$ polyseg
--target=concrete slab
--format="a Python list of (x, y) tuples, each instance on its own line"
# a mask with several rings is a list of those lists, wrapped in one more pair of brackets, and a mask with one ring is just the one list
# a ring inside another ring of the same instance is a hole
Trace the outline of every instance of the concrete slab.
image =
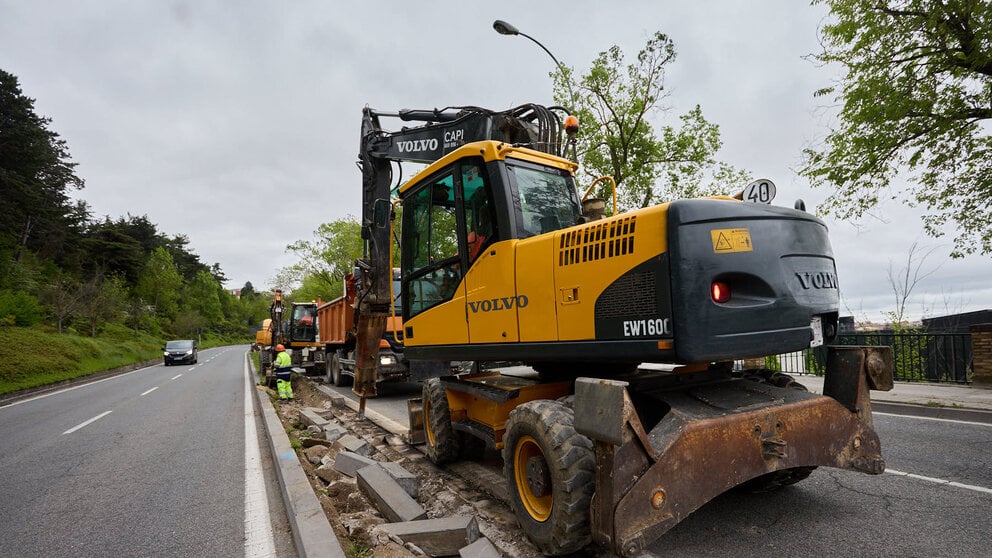
[(482, 537), (466, 547), (459, 549), (459, 554), (460, 558), (501, 558), (501, 555), (494, 545), (486, 538)]
[(334, 442), (348, 433), (346, 429), (340, 425), (332, 423), (324, 427), (323, 431), (325, 439), (330, 442)]
[(344, 451), (348, 451), (365, 456), (371, 456), (372, 448), (368, 443), (363, 440), (361, 440), (350, 434), (346, 434), (334, 442), (335, 446), (340, 450)]
[(342, 451), (337, 454), (334, 463), (334, 469), (341, 473), (351, 477), (355, 477), (360, 469), (379, 463), (367, 457), (352, 452)]
[(368, 466), (359, 470), (357, 474), (357, 483), (360, 490), (374, 505), (389, 522), (404, 522), (426, 518), (426, 511), (378, 464)]
[(479, 539), (480, 535), (477, 522), (475, 516), (457, 516), (453, 517), (392, 523), (382, 525), (378, 527), (391, 536), (396, 536), (405, 543), (412, 543), (431, 556), (457, 556), (462, 548), (470, 545)]
[(319, 413), (323, 410), (312, 408), (305, 408), (300, 411), (300, 418), (303, 423), (309, 426), (316, 426), (322, 429), (330, 422)]
[(379, 465), (385, 469), (387, 473), (413, 498), (419, 498), (419, 481), (417, 477), (398, 463), (389, 461), (391, 462), (380, 462)]

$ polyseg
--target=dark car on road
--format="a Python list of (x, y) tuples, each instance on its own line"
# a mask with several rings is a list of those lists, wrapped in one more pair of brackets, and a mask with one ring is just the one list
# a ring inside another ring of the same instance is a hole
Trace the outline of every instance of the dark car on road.
[(197, 361), (197, 347), (195, 341), (189, 340), (175, 340), (167, 342), (163, 348), (164, 352), (164, 365), (177, 364), (195, 364)]

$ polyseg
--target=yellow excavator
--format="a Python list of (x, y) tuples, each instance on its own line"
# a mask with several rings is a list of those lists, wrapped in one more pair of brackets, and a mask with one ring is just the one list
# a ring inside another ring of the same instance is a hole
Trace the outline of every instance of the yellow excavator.
[(280, 344), (289, 350), (293, 366), (308, 374), (324, 370), (326, 354), (324, 344), (317, 339), (317, 311), (320, 301), (292, 302), (287, 309), (282, 290), (276, 288), (273, 292), (273, 301), (270, 305), (270, 318), (264, 319), (257, 333), (253, 350), (259, 351), (260, 365), (260, 373), (263, 377), (261, 383), (270, 386), (275, 382), (274, 372), (271, 365), (277, 353), (275, 347)]
[[(525, 105), (500, 112), (474, 107), (386, 112), (364, 109), (359, 161), (363, 176), (362, 231), (366, 252), (356, 265), (360, 312), (354, 390), (362, 400), (375, 395), (376, 352), (391, 308), (391, 239), (394, 235), (394, 192), (402, 209), (400, 233), (403, 340), (412, 378), (423, 381), (423, 416), (427, 455), (437, 463), (456, 460), (470, 436), (501, 452), (513, 508), (524, 531), (546, 555), (569, 554), (593, 542), (632, 557), (710, 499), (735, 486), (770, 489), (800, 481), (821, 465), (878, 474), (885, 470), (879, 440), (872, 426), (869, 390), (892, 387), (891, 351), (877, 347), (830, 347), (823, 395), (811, 394), (787, 375), (761, 368), (735, 370), (734, 361), (829, 344), (837, 334), (839, 295), (834, 259), (824, 223), (801, 209), (771, 206), (769, 182), (757, 181), (736, 196), (678, 200), (603, 217), (601, 200), (580, 198), (575, 176), (578, 164), (564, 157), (578, 124), (560, 108)], [(485, 372), (453, 374), (451, 361), (507, 361), (528, 364), (537, 378)], [(407, 180), (392, 171), (405, 161), (427, 165)], [(392, 132), (379, 125), (387, 116), (406, 123)]]

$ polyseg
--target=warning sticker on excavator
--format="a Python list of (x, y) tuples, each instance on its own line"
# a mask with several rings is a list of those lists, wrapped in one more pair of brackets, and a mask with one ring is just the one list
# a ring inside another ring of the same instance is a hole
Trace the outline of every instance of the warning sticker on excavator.
[(745, 228), (737, 228), (733, 229), (722, 229), (710, 230), (713, 246), (714, 253), (723, 253), (748, 252), (753, 250), (749, 230)]

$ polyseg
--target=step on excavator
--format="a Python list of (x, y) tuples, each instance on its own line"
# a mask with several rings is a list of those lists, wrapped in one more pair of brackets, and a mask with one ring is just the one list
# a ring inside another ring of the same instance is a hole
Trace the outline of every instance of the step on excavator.
[[(885, 470), (879, 439), (873, 429), (869, 389), (892, 389), (892, 355), (887, 347), (828, 347), (823, 395), (810, 393), (790, 376), (761, 367), (740, 369), (734, 362), (830, 344), (837, 335), (839, 296), (835, 262), (824, 222), (801, 209), (772, 206), (774, 187), (769, 180), (754, 181), (735, 196), (675, 200), (626, 212), (605, 212), (605, 200), (579, 196), (575, 161), (565, 158), (579, 125), (563, 108), (527, 104), (500, 112), (471, 106), (391, 112), (363, 109), (359, 162), (363, 177), (362, 218), (363, 258), (356, 262), (359, 314), (354, 392), (360, 396), (360, 414), (367, 398), (376, 396), (376, 352), (390, 314), (391, 253), (398, 196), (403, 335), (412, 378), (423, 382), (421, 408), (427, 455), (439, 465), (457, 459), (478, 440), (499, 451), (514, 513), (524, 531), (546, 556), (569, 554), (595, 542), (622, 556), (634, 556), (712, 498), (733, 487), (768, 490), (798, 482), (822, 465), (880, 475)], [(486, 371), (490, 362), (522, 363), (537, 373), (526, 376)], [(401, 163), (416, 163), (424, 167), (404, 181)], [(468, 373), (455, 374), (451, 362), (475, 361)], [(392, 132), (381, 128), (385, 117), (405, 123)]]

